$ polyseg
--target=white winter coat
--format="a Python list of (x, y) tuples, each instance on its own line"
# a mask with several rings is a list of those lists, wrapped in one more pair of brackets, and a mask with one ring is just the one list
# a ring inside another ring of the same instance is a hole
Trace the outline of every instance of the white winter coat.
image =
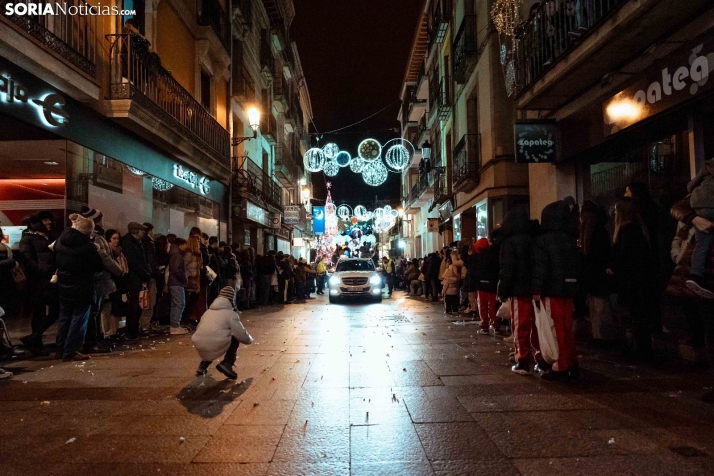
[(221, 297), (217, 297), (202, 317), (196, 331), (192, 337), (192, 341), (198, 353), (203, 361), (212, 361), (222, 357), (227, 351), (231, 343), (231, 336), (235, 337), (240, 343), (248, 345), (253, 342), (253, 338), (246, 330), (241, 322), (239, 313), (233, 310), (232, 305), (228, 299)]

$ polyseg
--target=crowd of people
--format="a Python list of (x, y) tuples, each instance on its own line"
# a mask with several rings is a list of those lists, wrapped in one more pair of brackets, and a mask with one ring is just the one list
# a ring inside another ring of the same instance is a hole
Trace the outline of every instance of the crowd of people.
[[(55, 358), (67, 361), (83, 361), (91, 358), (91, 354), (112, 352), (117, 345), (135, 342), (139, 339), (164, 333), (182, 335), (197, 327), (202, 317), (226, 286), (235, 291), (234, 304), (242, 309), (271, 304), (287, 304), (311, 298), (310, 293), (323, 293), (327, 268), (319, 259), (313, 268), (303, 259), (298, 260), (281, 252), (270, 251), (265, 255), (256, 254), (253, 248), (235, 249), (194, 227), (186, 237), (154, 234), (154, 226), (150, 223), (130, 222), (125, 231), (104, 228), (102, 212), (90, 207), (83, 207), (81, 212), (69, 215), (70, 226), (61, 231), (51, 211), (43, 211), (27, 218), (20, 242), (14, 251), (3, 243), (5, 237), (0, 228), (0, 308), (5, 317), (30, 316), (31, 333), (21, 338), (22, 345), (34, 356), (51, 356), (45, 345), (44, 334), (57, 322), (57, 330)], [(0, 378), (10, 378), (11, 372), (0, 369)]]
[[(512, 209), (489, 239), (462, 240), (420, 259), (401, 259), (396, 264), (396, 286), (412, 296), (420, 296), (428, 301), (443, 301), (446, 313), (477, 313), (480, 317), (480, 334), (502, 334), (513, 343), (512, 371), (528, 375), (531, 364), (544, 379), (563, 380), (579, 377), (579, 370), (575, 350), (574, 319), (589, 317), (594, 343), (609, 348), (622, 348), (628, 358), (648, 362), (654, 357), (652, 335), (667, 332), (662, 323), (662, 301), (665, 296), (682, 305), (692, 334), (692, 341), (706, 347), (710, 360), (714, 363), (714, 255), (713, 249), (714, 159), (709, 161), (688, 187), (690, 194), (672, 207), (670, 213), (678, 222), (678, 231), (671, 244), (672, 266), (661, 262), (659, 255), (659, 211), (644, 182), (632, 182), (613, 208), (613, 232), (608, 231), (608, 212), (596, 203), (588, 200), (580, 207), (572, 197), (546, 205), (539, 220), (530, 220), (527, 208)], [(551, 318), (559, 355), (549, 362), (542, 356), (535, 316), (542, 312)], [(704, 399), (714, 401), (714, 393), (709, 392)], [(626, 338), (626, 328), (630, 329), (630, 339)]]

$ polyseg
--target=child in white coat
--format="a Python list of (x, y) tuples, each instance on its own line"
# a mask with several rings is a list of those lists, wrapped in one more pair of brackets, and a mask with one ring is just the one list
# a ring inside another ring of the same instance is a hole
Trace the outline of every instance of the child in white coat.
[(225, 354), (224, 359), (215, 367), (228, 378), (233, 380), (237, 379), (237, 375), (233, 369), (235, 363), (237, 350), (240, 343), (247, 345), (253, 343), (253, 338), (246, 330), (241, 322), (239, 313), (236, 309), (235, 302), (235, 289), (231, 287), (224, 287), (208, 309), (203, 315), (196, 331), (192, 338), (193, 343), (202, 360), (197, 371), (197, 375), (204, 375), (212, 362)]

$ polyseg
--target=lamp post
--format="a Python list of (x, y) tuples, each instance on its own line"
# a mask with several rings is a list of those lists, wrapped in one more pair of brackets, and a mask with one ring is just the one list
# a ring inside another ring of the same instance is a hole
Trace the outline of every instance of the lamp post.
[(232, 145), (237, 146), (242, 143), (248, 140), (253, 139), (257, 137), (257, 131), (260, 126), (260, 110), (254, 107), (250, 107), (247, 112), (250, 126), (253, 131), (253, 136), (239, 137), (234, 137), (232, 140)]

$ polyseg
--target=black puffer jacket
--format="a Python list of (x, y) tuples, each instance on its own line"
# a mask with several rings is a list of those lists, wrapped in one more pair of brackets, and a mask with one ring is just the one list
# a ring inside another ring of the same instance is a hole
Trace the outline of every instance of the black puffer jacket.
[(142, 283), (148, 282), (151, 275), (150, 269), (146, 259), (145, 253), (139, 241), (132, 234), (128, 233), (122, 239), (121, 244), (123, 253), (127, 261), (129, 271), (124, 277), (124, 289), (128, 291), (142, 289)]
[(47, 237), (41, 235), (34, 231), (26, 230), (23, 233), (19, 246), (17, 257), (18, 261), (23, 264), (27, 273), (27, 277), (31, 284), (43, 281), (49, 282), (53, 275), (56, 269), (54, 253), (48, 247), (51, 243)]
[(94, 274), (104, 269), (103, 261), (94, 244), (89, 237), (75, 229), (69, 227), (61, 234), (54, 247), (58, 270), (58, 294), (61, 301), (76, 304), (90, 304), (94, 299), (95, 290), (94, 285)]
[(547, 205), (543, 210), (541, 220), (541, 233), (535, 238), (532, 254), (532, 294), (547, 297), (572, 298), (577, 293), (581, 268), (581, 260), (576, 239), (572, 234), (571, 217), (568, 205), (563, 200)]
[(533, 245), (534, 228), (529, 219), (528, 212), (524, 207), (517, 207), (509, 212), (506, 216), (498, 236), (501, 244), (499, 255), (499, 263), (500, 267), (498, 291), (498, 296), (502, 299), (514, 297), (528, 297), (532, 295), (531, 288), (531, 257)]
[(161, 273), (159, 269), (156, 246), (154, 240), (148, 236), (144, 236), (141, 241), (141, 245), (144, 251), (147, 264), (148, 264), (152, 277), (157, 280), (161, 278)]
[(500, 271), (499, 262), (499, 246), (494, 245), (482, 251), (469, 256), (469, 260), (471, 264), (468, 268), (470, 280), (470, 289), (474, 291), (481, 291), (493, 293), (497, 292)]

